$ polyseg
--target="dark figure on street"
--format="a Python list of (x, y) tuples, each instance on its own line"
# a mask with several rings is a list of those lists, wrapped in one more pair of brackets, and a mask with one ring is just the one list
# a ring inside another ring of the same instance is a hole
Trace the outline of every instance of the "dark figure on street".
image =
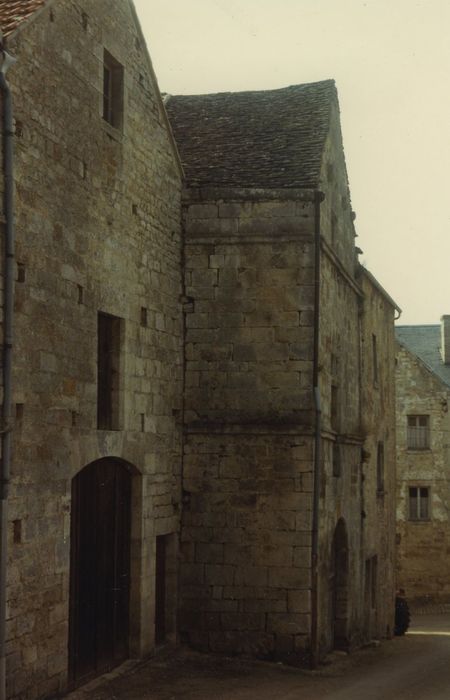
[(410, 613), (408, 604), (405, 595), (404, 589), (398, 589), (395, 600), (395, 623), (394, 632), (396, 636), (401, 636), (405, 634), (410, 624)]

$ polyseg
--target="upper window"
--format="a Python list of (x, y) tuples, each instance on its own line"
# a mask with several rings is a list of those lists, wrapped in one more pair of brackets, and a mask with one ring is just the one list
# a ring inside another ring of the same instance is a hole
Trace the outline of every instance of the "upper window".
[(430, 421), (428, 415), (407, 415), (407, 448), (413, 450), (425, 450), (430, 448)]
[(409, 520), (430, 520), (429, 491), (428, 487), (416, 487), (409, 487)]
[(117, 129), (122, 128), (123, 114), (123, 67), (108, 51), (104, 50), (103, 73), (103, 119)]

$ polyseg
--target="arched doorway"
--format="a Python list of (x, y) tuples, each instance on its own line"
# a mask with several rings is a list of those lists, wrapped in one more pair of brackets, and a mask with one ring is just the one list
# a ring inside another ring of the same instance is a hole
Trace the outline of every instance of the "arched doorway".
[(131, 487), (132, 478), (130, 465), (120, 460), (105, 458), (89, 464), (76, 475), (72, 482), (70, 612), (69, 629), (69, 672), (72, 683), (78, 684), (107, 671), (128, 658), (129, 630), (130, 582)]
[(337, 523), (334, 534), (331, 555), (331, 584), (330, 588), (331, 608), (332, 644), (334, 649), (348, 649), (348, 569), (349, 565), (348, 560), (348, 539), (345, 521), (341, 518)]

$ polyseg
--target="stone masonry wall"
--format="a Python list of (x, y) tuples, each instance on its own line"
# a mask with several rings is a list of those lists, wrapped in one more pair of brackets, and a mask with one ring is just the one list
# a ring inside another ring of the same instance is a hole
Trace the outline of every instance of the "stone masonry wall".
[[(180, 493), (182, 327), (180, 257), (180, 173), (142, 37), (127, 1), (61, 0), (40, 13), (9, 41), (9, 51), (19, 59), (8, 75), (13, 90), (16, 120), (17, 265), (14, 368), (14, 399), (16, 406), (10, 507), (7, 652), (9, 697), (27, 700), (56, 693), (67, 687), (71, 480), (86, 465), (102, 457), (119, 457), (134, 466), (131, 625), (130, 654), (148, 654), (154, 646), (154, 558), (155, 536), (178, 532)], [(97, 430), (97, 315), (99, 311), (122, 318), (119, 430)], [(103, 63), (104, 47), (124, 66), (123, 129), (115, 129), (102, 119)], [(174, 601), (166, 626), (173, 638), (175, 631)]]
[[(450, 602), (450, 566), (449, 559), (450, 535), (448, 505), (450, 482), (449, 458), (450, 430), (448, 407), (450, 394), (445, 384), (432, 374), (418, 359), (402, 346), (397, 345), (396, 383), (397, 403), (397, 587), (404, 587), (408, 600), (422, 604), (428, 602)], [(412, 450), (407, 448), (407, 415), (428, 415), (430, 422), (430, 450)], [(421, 521), (414, 521), (409, 519), (409, 487), (428, 487), (430, 491), (430, 519)]]
[(310, 549), (312, 470), (311, 399), (313, 336), (313, 254), (312, 237), (314, 214), (310, 194), (293, 192), (223, 191), (187, 191), (184, 212), (186, 236), (186, 438), (183, 481), (185, 506), (183, 514), (181, 580), (181, 632), (195, 646), (216, 651), (245, 652), (271, 658), (305, 653), (310, 643)]
[[(322, 466), (320, 496), (319, 554), (319, 639), (321, 654), (325, 653), (334, 647), (337, 626), (341, 625), (348, 647), (359, 644), (361, 639), (360, 603), (361, 577), (361, 479), (360, 466), (362, 441), (360, 427), (361, 396), (359, 308), (361, 293), (353, 277), (348, 276), (326, 244), (322, 248), (321, 269), (319, 384), (322, 416)], [(335, 605), (337, 577), (335, 569), (336, 559), (333, 547), (334, 534), (339, 521), (343, 521), (347, 537), (348, 560), (345, 585), (340, 593), (340, 611)]]
[[(365, 438), (363, 464), (362, 543), (365, 562), (376, 557), (376, 600), (371, 600), (371, 583), (365, 580), (363, 605), (367, 639), (393, 635), (395, 580), (395, 529), (396, 473), (395, 402), (395, 355), (394, 308), (363, 269), (359, 277), (364, 294), (363, 312), (361, 317), (363, 382), (362, 393), (362, 426)], [(378, 483), (377, 470), (378, 444), (383, 444), (384, 464), (382, 483)], [(376, 358), (373, 351), (373, 335), (376, 339)], [(374, 366), (375, 360), (377, 364), (376, 372)]]
[[(343, 646), (357, 645), (361, 638), (359, 603), (361, 584), (360, 572), (361, 494), (360, 460), (361, 448), (361, 368), (359, 314), (362, 293), (355, 277), (355, 234), (339, 118), (338, 102), (331, 107), (330, 126), (324, 150), (320, 181), (324, 199), (320, 207), (321, 252), (320, 259), (319, 385), (322, 434), (319, 518), (318, 625), (319, 654), (323, 655), (335, 646), (339, 637)], [(335, 534), (339, 525), (345, 531), (347, 555), (344, 586), (336, 570)]]

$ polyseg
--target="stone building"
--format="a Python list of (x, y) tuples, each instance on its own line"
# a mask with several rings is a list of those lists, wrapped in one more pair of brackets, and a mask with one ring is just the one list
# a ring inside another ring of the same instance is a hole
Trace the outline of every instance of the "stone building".
[(270, 91), (167, 97), (166, 105), (186, 176), (183, 197), (186, 332), (185, 341), (185, 425), (180, 595), (180, 634), (199, 649), (314, 662), (332, 648), (352, 648), (370, 637), (391, 634), (393, 606), (395, 463), (394, 376), (394, 303), (371, 275), (358, 265), (354, 226), (341, 137), (337, 96), (333, 80)]
[(404, 587), (407, 596), (413, 603), (422, 604), (427, 602), (450, 603), (450, 522), (449, 518), (450, 498), (450, 426), (448, 408), (450, 397), (450, 316), (444, 314), (439, 325), (400, 326), (395, 329), (398, 342), (396, 374), (397, 410), (397, 473), (398, 483), (397, 506), (397, 578), (399, 587)]
[(181, 491), (182, 338), (180, 205), (181, 169), (146, 47), (132, 3), (127, 0), (48, 0), (2, 1), (0, 19), (8, 52), (18, 59), (6, 75), (12, 91), (15, 120), (15, 226), (16, 234), (12, 458), (8, 510), (7, 665), (8, 697), (25, 699), (48, 696), (100, 673), (128, 657), (150, 654), (156, 642), (175, 638), (176, 568)]
[[(16, 226), (16, 251), (2, 247), (3, 369), (0, 499), (8, 542), (6, 630), (1, 620), (4, 542), (0, 548), (0, 673), (5, 652), (10, 699), (48, 697), (106, 671), (129, 657), (149, 656), (158, 645), (184, 639), (198, 648), (314, 663), (332, 648), (351, 648), (370, 638), (391, 633), (393, 609), (393, 517), (395, 442), (393, 379), (395, 304), (368, 271), (359, 266), (334, 83), (330, 81), (265, 92), (168, 98), (169, 122), (131, 0), (4, 0), (0, 5), (0, 21), (7, 51), (19, 60), (6, 74), (13, 100), (15, 213), (11, 213), (9, 95), (6, 82), (0, 77), (3, 148), (1, 188), (7, 185), (1, 222), (6, 242)], [(10, 269), (14, 269), (12, 392), (9, 371)]]

